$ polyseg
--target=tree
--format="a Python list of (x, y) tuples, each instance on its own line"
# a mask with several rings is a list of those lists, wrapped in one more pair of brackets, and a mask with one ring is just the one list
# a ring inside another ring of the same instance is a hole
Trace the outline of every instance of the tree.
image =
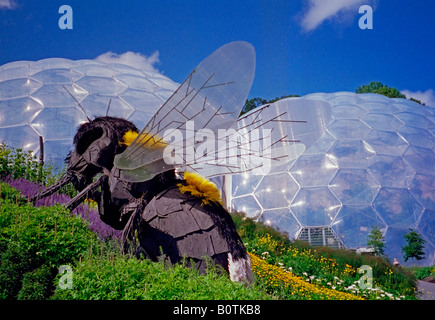
[(257, 97), (258, 98), (254, 98), (247, 100), (246, 101), (245, 105), (242, 110), (241, 115), (250, 111), (251, 110), (267, 103), (268, 102), (264, 99)]
[(424, 106), (425, 106), (425, 103), (423, 103), (419, 100), (411, 97), (410, 99), (409, 97), (410, 100), (416, 102), (421, 105)]
[(379, 256), (383, 256), (384, 254), (385, 242), (381, 229), (379, 225), (374, 225), (376, 226), (373, 226), (368, 236), (367, 241), (367, 246), (373, 248), (375, 255)]
[(406, 96), (398, 91), (396, 88), (392, 88), (382, 84), (381, 82), (370, 82), (370, 84), (361, 86), (356, 89), (356, 93), (375, 93), (380, 94), (386, 96), (390, 98), (402, 98), (406, 99)]
[(285, 98), (294, 97), (301, 97), (298, 95), (285, 95), (283, 96), (268, 100), (258, 97), (247, 100), (246, 101), (245, 105), (242, 110), (240, 115), (242, 115), (260, 106), (264, 105), (268, 103), (272, 103)]
[(410, 232), (404, 235), (404, 237), (407, 243), (402, 249), (404, 260), (405, 262), (410, 258), (418, 260), (422, 260), (424, 257), (424, 252), (423, 252), (425, 240), (423, 239), (422, 239), (421, 235), (412, 229), (410, 228)]

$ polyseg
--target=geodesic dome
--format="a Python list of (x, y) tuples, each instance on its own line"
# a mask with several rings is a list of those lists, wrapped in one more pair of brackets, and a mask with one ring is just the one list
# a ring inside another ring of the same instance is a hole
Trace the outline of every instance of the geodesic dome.
[[(30, 61), (19, 61), (6, 64), (0, 67), (0, 140), (9, 146), (33, 151), (38, 156), (40, 151), (40, 138), (42, 136), (45, 162), (50, 162), (62, 168), (65, 157), (72, 148), (72, 139), (79, 125), (98, 116), (117, 116), (131, 121), (141, 130), (158, 109), (177, 88), (178, 84), (160, 74), (141, 70), (123, 64), (108, 64), (93, 60), (72, 60), (57, 58), (51, 58), (34, 62)], [(81, 104), (83, 110), (79, 107), (77, 101)]]
[(421, 234), (425, 241), (425, 258), (421, 264), (435, 264), (435, 109), (404, 99), (392, 99), (376, 94), (358, 94), (347, 92), (310, 94), (301, 98), (327, 101), (332, 107), (332, 117), (325, 133), (313, 146), (307, 149), (300, 157), (264, 176), (256, 176), (248, 173), (232, 176), (231, 190), (226, 190), (232, 209), (244, 212), (250, 217), (261, 220), (287, 233), (292, 238), (307, 240), (313, 244), (352, 248), (365, 247), (371, 227), (379, 223), (383, 231), (386, 242), (386, 254), (392, 259), (396, 257), (403, 264), (401, 249), (406, 243), (403, 236), (412, 228)]

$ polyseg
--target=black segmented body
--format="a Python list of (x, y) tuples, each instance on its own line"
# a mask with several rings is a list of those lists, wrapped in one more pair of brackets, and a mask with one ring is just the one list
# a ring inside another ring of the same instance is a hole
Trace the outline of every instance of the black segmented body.
[[(141, 182), (129, 182), (119, 179), (119, 170), (113, 164), (115, 155), (124, 151), (125, 147), (120, 143), (125, 133), (130, 130), (138, 131), (136, 127), (126, 120), (112, 117), (101, 117), (81, 126), (74, 138), (75, 148), (66, 159), (68, 163), (67, 177), (81, 193), (67, 205), (71, 208), (77, 205), (86, 197), (93, 199), (98, 203), (101, 220), (116, 229), (123, 230), (123, 252), (145, 257), (155, 261), (162, 255), (172, 263), (181, 262), (185, 257), (188, 264), (193, 261), (195, 266), (201, 273), (206, 271), (207, 259), (224, 268), (233, 280), (252, 280), (249, 257), (236, 229), (235, 225), (230, 215), (220, 203), (203, 204), (201, 198), (187, 193), (182, 193), (177, 185), (186, 181), (176, 178), (174, 170), (164, 172), (147, 181)], [(35, 200), (47, 195), (38, 195)], [(65, 178), (59, 184), (65, 185)], [(50, 191), (57, 190), (55, 185)]]

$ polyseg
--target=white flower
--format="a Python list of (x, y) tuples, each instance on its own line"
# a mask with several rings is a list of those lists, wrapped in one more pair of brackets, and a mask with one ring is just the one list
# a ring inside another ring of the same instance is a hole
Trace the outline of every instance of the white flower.
[(305, 272), (303, 272), (304, 277), (305, 276), (307, 276), (309, 275)]

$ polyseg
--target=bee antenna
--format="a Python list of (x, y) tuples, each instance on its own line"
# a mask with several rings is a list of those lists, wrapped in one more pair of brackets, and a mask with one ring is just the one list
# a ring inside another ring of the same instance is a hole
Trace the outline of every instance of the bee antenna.
[(107, 118), (110, 108), (112, 99), (110, 99), (109, 102), (106, 112), (106, 116)]
[(63, 87), (68, 93), (75, 101), (84, 113), (87, 118), (88, 122), (91, 122), (92, 121), (89, 117), (84, 109), (80, 103), (67, 89), (63, 84)]

